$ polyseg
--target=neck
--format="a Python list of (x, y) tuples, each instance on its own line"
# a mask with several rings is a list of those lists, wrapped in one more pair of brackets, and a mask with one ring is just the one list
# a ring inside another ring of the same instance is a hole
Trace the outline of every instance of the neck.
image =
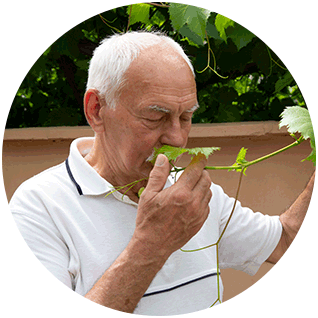
[[(85, 160), (97, 171), (99, 175), (110, 183), (114, 187), (121, 187), (129, 184), (137, 180), (146, 178), (147, 177), (136, 173), (134, 175), (129, 171), (127, 171), (118, 165), (118, 158), (114, 158), (114, 154), (116, 156), (113, 151), (109, 151), (103, 142), (96, 135), (93, 146), (90, 151), (85, 157)], [(148, 180), (144, 180), (139, 182), (131, 188), (131, 185), (117, 191), (126, 195), (133, 201), (137, 203), (139, 202), (138, 193), (139, 189), (146, 186)]]

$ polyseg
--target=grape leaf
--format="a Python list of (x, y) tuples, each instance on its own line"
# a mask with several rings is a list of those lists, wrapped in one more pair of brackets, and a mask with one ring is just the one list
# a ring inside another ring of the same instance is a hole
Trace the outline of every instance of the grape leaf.
[(275, 86), (275, 90), (274, 94), (278, 93), (279, 92), (284, 88), (292, 83), (294, 79), (293, 79), (292, 75), (288, 72), (286, 72), (283, 77), (276, 82)]
[(193, 6), (183, 4), (175, 3), (170, 3), (169, 12), (172, 25), (177, 31), (181, 31), (180, 29), (186, 24), (193, 33), (197, 34), (203, 42), (205, 36), (205, 32), (206, 24), (208, 18), (210, 14), (210, 11), (205, 9)]
[(171, 3), (169, 9), (170, 17), (173, 28), (175, 28), (178, 32), (182, 26), (187, 22), (185, 20), (186, 10), (188, 6), (188, 5), (181, 4), (175, 3)]
[(215, 26), (215, 19), (218, 14), (213, 12), (214, 13), (211, 13), (207, 21), (206, 27), (206, 31), (209, 37), (211, 37), (217, 40), (223, 40), (219, 35), (219, 33)]
[(196, 148), (185, 148), (190, 155), (194, 155), (195, 156), (199, 154), (200, 153), (206, 156), (207, 159), (214, 151), (219, 150), (221, 149), (217, 147), (198, 147)]
[(185, 148), (175, 147), (167, 145), (165, 145), (160, 148), (159, 149), (155, 148), (154, 156), (152, 160), (150, 161), (153, 163), (155, 162), (158, 155), (160, 154), (164, 154), (170, 160), (168, 161), (172, 160), (175, 161), (180, 155), (184, 153), (188, 153), (191, 155), (196, 155), (200, 153), (201, 153), (206, 156), (207, 159), (214, 151), (219, 150), (221, 149), (217, 147), (205, 147), (189, 148)]
[(218, 31), (221, 38), (226, 42), (227, 42), (227, 35), (225, 30), (229, 27), (231, 26), (234, 27), (234, 21), (220, 14), (219, 13), (216, 17), (215, 22), (215, 26)]
[(316, 155), (315, 140), (313, 128), (309, 112), (306, 108), (298, 106), (292, 106), (285, 109), (280, 116), (282, 118), (279, 124), (279, 128), (286, 126), (289, 133), (291, 134), (300, 133), (305, 140), (310, 139), (310, 143), (312, 150), (311, 154), (304, 160), (309, 160), (316, 164)]
[(167, 145), (165, 145), (160, 148), (154, 148), (155, 152), (154, 153), (154, 157), (151, 162), (153, 163), (155, 162), (157, 157), (160, 154), (164, 154), (169, 160), (176, 160), (178, 156), (179, 156), (187, 151), (185, 148), (180, 148)]
[(245, 147), (241, 148), (241, 149), (236, 159), (236, 163), (240, 164), (244, 164), (248, 162), (245, 160), (246, 152), (247, 152), (247, 148), (243, 148)]
[[(232, 166), (233, 167), (239, 167), (249, 162), (245, 159), (247, 148), (243, 148), (245, 147), (241, 148), (237, 156), (236, 161)], [(242, 168), (238, 169), (228, 170), (230, 171), (237, 170), (235, 171), (241, 172), (242, 170)], [(244, 175), (246, 175), (244, 170)]]
[(196, 33), (192, 31), (186, 23), (185, 25), (183, 25), (179, 31), (182, 36), (188, 39), (188, 41), (190, 44), (191, 45), (198, 46), (196, 45), (202, 46), (203, 44), (204, 43), (202, 38)]
[(137, 4), (133, 4), (127, 8), (127, 14), (129, 15), (131, 9), (130, 25), (132, 25), (138, 22), (140, 22), (146, 24), (149, 22), (149, 14), (151, 5), (149, 4), (144, 3), (141, 3)]
[(234, 27), (229, 27), (227, 30), (227, 37), (231, 38), (236, 46), (238, 50), (238, 51), (242, 48), (246, 46), (247, 46), (248, 42), (249, 44), (255, 36), (255, 35), (248, 30), (242, 26), (236, 23), (235, 22)]

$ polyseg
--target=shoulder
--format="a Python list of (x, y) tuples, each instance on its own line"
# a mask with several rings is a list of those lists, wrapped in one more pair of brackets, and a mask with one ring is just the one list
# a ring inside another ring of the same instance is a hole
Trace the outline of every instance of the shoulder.
[(21, 184), (16, 191), (17, 192), (25, 191), (26, 190), (30, 191), (32, 189), (43, 189), (44, 186), (46, 189), (54, 184), (60, 184), (66, 182), (70, 181), (69, 180), (66, 168), (65, 162), (64, 162), (60, 164), (47, 169), (32, 177), (28, 179)]

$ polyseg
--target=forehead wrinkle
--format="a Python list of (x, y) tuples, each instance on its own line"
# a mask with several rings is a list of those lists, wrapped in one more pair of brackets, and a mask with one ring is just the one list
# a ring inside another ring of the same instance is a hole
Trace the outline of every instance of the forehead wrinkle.
[(193, 94), (196, 94), (196, 87), (194, 86), (190, 86), (179, 88), (168, 86), (167, 87), (164, 83), (159, 85), (155, 85), (152, 81), (144, 80), (139, 82), (138, 83), (143, 87), (148, 88), (150, 87), (154, 93), (161, 94), (163, 93), (170, 94), (180, 97), (186, 97)]

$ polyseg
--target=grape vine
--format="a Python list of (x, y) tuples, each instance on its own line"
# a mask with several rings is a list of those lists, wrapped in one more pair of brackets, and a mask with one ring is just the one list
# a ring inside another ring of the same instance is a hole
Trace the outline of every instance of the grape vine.
[[(237, 203), (243, 177), (247, 168), (253, 165), (279, 154), (300, 144), (305, 140), (309, 139), (312, 151), (308, 157), (303, 160), (307, 160), (312, 161), (315, 166), (316, 162), (316, 153), (314, 133), (309, 113), (307, 109), (299, 106), (292, 106), (285, 109), (280, 116), (282, 118), (279, 124), (279, 128), (286, 126), (288, 131), (293, 139), (295, 139), (294, 142), (284, 147), (262, 157), (249, 161), (246, 160), (247, 149), (243, 147), (239, 152), (235, 161), (231, 166), (206, 166), (205, 170), (219, 170), (236, 171), (240, 173), (238, 185), (235, 198), (231, 212), (224, 228), (217, 241), (209, 245), (196, 249), (190, 250), (180, 249), (184, 253), (197, 252), (215, 246), (216, 250), (217, 268), (217, 298), (210, 307), (213, 307), (217, 302), (221, 303), (220, 286), (219, 250), (219, 244), (226, 230), (234, 212)], [(195, 156), (202, 153), (207, 158), (216, 151), (221, 149), (217, 147), (179, 148), (165, 145), (158, 149), (155, 148), (154, 156), (152, 162), (153, 164), (155, 162), (158, 155), (163, 154), (167, 156), (172, 167), (170, 173), (175, 174), (175, 182), (178, 173), (186, 169), (185, 167), (176, 167), (173, 162), (181, 155), (185, 153)], [(118, 187), (114, 187), (114, 190), (106, 195), (107, 196), (114, 192), (128, 188), (123, 194), (123, 196), (133, 187), (140, 182), (149, 179), (147, 178), (143, 178), (126, 185)], [(140, 197), (144, 189), (143, 187), (139, 189), (138, 196)], [(299, 138), (294, 134), (300, 134)]]

